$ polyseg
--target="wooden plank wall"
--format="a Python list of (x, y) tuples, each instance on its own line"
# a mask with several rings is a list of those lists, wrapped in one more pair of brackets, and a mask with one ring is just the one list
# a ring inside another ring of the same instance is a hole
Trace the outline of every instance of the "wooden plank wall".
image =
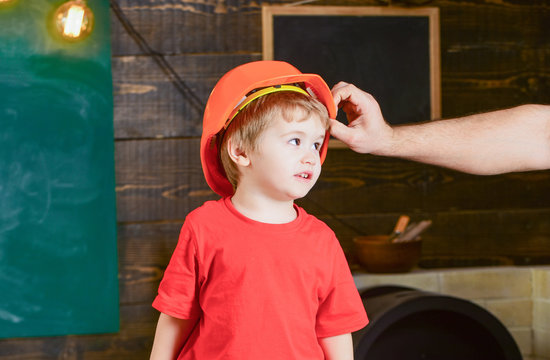
[[(116, 162), (120, 274), (121, 330), (115, 334), (0, 340), (0, 359), (148, 359), (158, 313), (150, 307), (158, 285), (176, 242), (179, 229), (187, 213), (207, 200), (216, 198), (203, 180), (198, 152), (202, 116), (181, 94), (152, 58), (141, 50), (112, 14), (112, 39), (115, 106)], [(389, 232), (400, 213), (410, 214), (413, 219), (432, 218), (435, 224), (424, 237), (423, 255), (426, 264), (477, 264), (550, 262), (550, 171), (480, 177), (405, 161), (355, 154), (348, 150), (331, 150), (318, 185), (300, 204), (335, 228), (354, 270), (357, 266), (350, 240), (359, 233), (372, 234)], [(480, 0), (417, 0), (388, 2), (383, 0), (326, 0), (313, 3), (318, 5), (435, 6), (440, 7), (443, 117), (450, 117), (533, 102), (550, 104), (550, 1)], [(152, 48), (166, 56), (166, 60), (204, 102), (217, 79), (227, 70), (244, 62), (261, 59), (261, 34), (260, 5), (278, 1), (219, 0), (193, 1), (169, 0), (117, 0), (127, 17)]]

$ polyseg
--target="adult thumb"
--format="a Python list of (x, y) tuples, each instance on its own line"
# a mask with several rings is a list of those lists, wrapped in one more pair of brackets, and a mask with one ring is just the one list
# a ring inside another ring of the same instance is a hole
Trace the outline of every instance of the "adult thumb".
[(350, 136), (350, 132), (352, 131), (349, 127), (339, 121), (332, 119), (330, 119), (330, 131), (331, 135), (347, 144)]

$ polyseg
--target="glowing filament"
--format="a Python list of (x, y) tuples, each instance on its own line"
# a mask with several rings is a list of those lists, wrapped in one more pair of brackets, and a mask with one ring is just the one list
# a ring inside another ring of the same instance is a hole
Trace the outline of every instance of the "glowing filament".
[(58, 34), (64, 39), (70, 41), (75, 41), (83, 39), (90, 34), (93, 28), (93, 12), (87, 7), (85, 2), (81, 0), (72, 0), (61, 5), (56, 11), (54, 15), (55, 28), (56, 28)]
[(67, 17), (64, 24), (63, 33), (65, 36), (76, 37), (80, 36), (84, 17), (85, 9), (78, 5), (73, 5), (68, 11)]

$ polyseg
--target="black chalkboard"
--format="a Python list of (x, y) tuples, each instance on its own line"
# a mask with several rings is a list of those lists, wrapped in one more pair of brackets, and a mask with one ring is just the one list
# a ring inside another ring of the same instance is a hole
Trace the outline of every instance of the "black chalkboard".
[(438, 37), (435, 33), (437, 9), (427, 8), (411, 10), (368, 7), (324, 7), (320, 6), (288, 7), (264, 7), (264, 58), (287, 61), (302, 71), (321, 75), (330, 87), (340, 81), (349, 82), (370, 93), (378, 100), (387, 121), (392, 124), (400, 124), (430, 120), (440, 116), (439, 84)]

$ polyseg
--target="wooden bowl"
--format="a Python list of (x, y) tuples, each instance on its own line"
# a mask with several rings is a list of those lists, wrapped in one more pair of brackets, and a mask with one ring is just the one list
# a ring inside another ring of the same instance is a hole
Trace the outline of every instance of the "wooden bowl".
[(370, 236), (360, 236), (353, 239), (355, 246), (357, 256), (360, 262), (367, 271), (373, 273), (402, 273), (407, 272), (417, 265), (420, 258), (421, 252), (422, 241), (418, 239), (412, 241), (400, 242), (394, 242), (388, 241), (388, 235), (374, 235)]

